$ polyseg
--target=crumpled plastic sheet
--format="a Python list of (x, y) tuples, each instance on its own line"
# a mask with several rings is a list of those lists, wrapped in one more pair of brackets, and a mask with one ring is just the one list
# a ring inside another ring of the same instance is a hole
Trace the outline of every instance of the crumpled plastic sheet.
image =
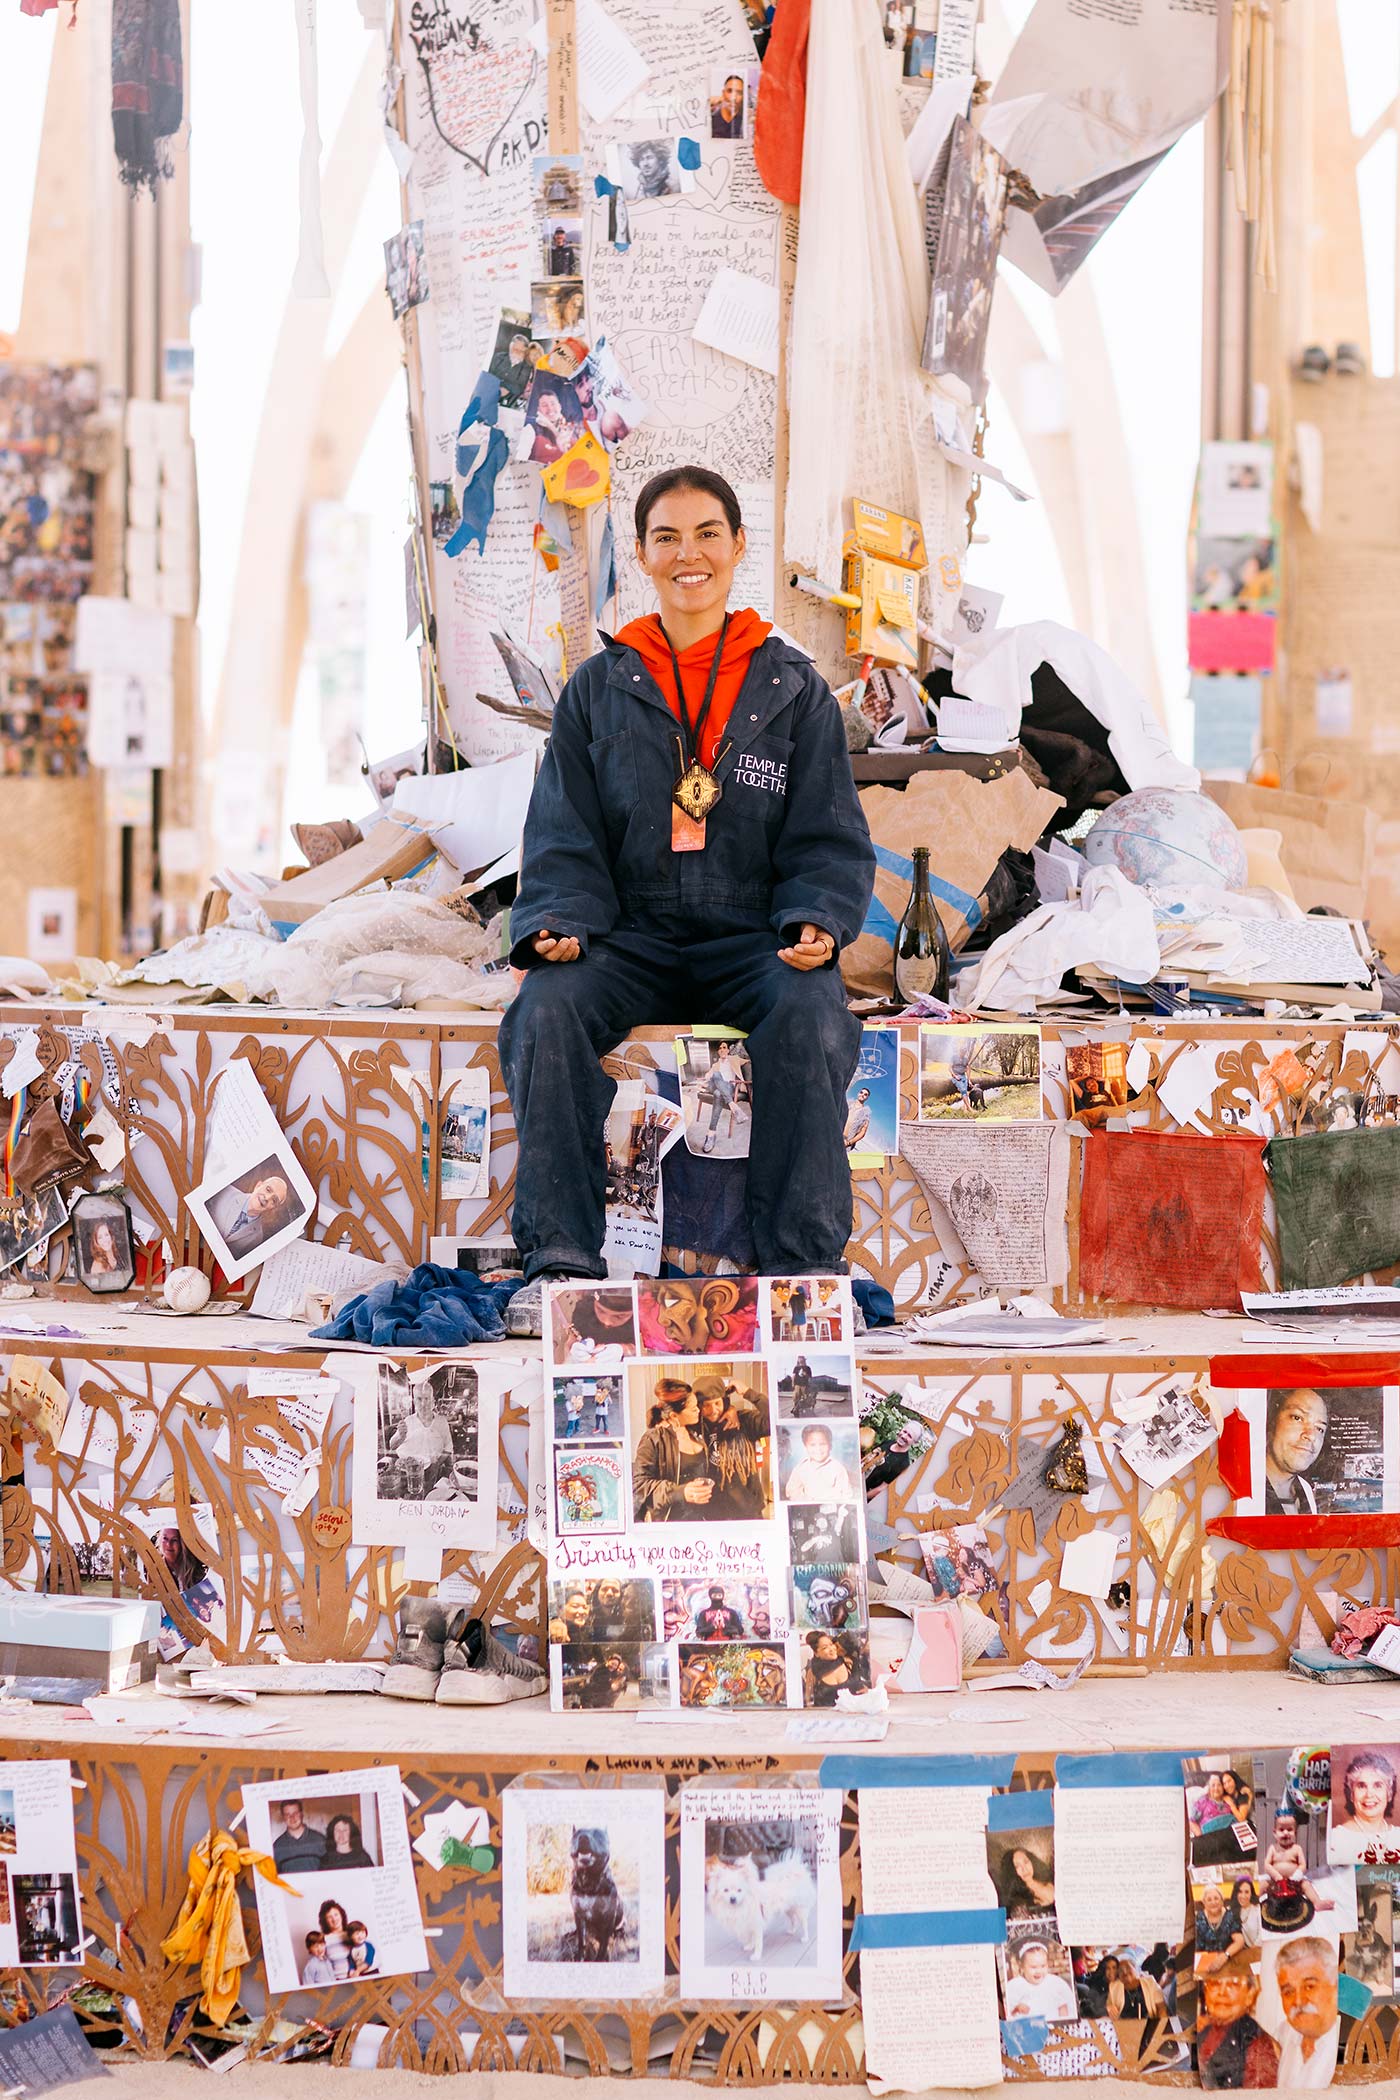
[(227, 989), (243, 1000), (321, 1011), (331, 1006), (412, 1005), (426, 997), (481, 1008), (507, 1004), (514, 982), (505, 972), (483, 976), (480, 966), (500, 954), (500, 923), (477, 928), (442, 903), (407, 890), (386, 890), (358, 894), (330, 904), (283, 941), (225, 925), (188, 938), (117, 975), (118, 984), (170, 984)]

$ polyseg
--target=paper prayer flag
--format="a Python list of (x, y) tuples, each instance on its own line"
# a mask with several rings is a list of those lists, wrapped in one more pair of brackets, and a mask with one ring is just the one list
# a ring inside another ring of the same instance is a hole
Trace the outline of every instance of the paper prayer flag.
[(1199, 1309), (1237, 1305), (1241, 1292), (1260, 1288), (1260, 1241), (1265, 1184), (1261, 1139), (1252, 1136), (1204, 1137), (1133, 1132), (1098, 1134), (1085, 1143), (1080, 1222), (1080, 1274), (1085, 1296), (1108, 1301)]
[(1265, 1152), (1277, 1212), (1282, 1289), (1323, 1288), (1386, 1268), (1400, 1258), (1400, 1126), (1376, 1129), (1333, 1132), (1270, 1140)]

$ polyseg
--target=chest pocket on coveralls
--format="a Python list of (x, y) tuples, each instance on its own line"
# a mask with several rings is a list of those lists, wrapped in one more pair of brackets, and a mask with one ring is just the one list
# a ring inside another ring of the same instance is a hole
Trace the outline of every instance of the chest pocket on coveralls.
[(725, 802), (738, 814), (750, 820), (764, 822), (770, 832), (779, 826), (786, 811), (791, 757), (794, 747), (791, 739), (761, 734), (736, 754), (732, 769), (723, 783)]

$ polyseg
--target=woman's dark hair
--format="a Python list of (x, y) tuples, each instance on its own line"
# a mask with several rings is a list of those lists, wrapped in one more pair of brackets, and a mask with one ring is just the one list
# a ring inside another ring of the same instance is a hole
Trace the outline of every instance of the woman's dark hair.
[[(322, 1933), (347, 1930), (348, 1914), (343, 1905), (336, 1900), (327, 1898), (321, 1904), (319, 1910), (319, 1922)], [(331, 1911), (339, 1914), (342, 1923), (337, 1927), (331, 1927), (328, 1922), (328, 1915)]]
[(656, 503), (666, 495), (679, 490), (689, 490), (712, 495), (721, 507), (732, 533), (737, 536), (742, 527), (742, 516), (738, 497), (729, 482), (717, 472), (701, 466), (688, 465), (663, 471), (648, 480), (637, 496), (634, 513), (636, 538), (644, 543), (650, 514)]
[(354, 1817), (344, 1811), (333, 1814), (329, 1819), (326, 1828), (326, 1849), (330, 1851), (334, 1850), (334, 1835), (337, 1825), (342, 1824), (346, 1825), (350, 1836), (350, 1843), (347, 1849), (353, 1851), (362, 1849), (362, 1841), (360, 1829)]

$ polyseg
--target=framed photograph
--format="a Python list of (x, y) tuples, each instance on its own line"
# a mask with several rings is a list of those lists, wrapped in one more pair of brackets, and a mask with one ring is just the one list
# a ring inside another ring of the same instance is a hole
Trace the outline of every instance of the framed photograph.
[(842, 1796), (836, 1789), (713, 1787), (694, 1784), (681, 1792), (681, 1904), (680, 1988), (684, 1999), (737, 2002), (770, 1998), (790, 2002), (828, 2002), (842, 1995), (842, 1904), (839, 1867), (839, 1838)]
[(502, 1396), (520, 1367), (505, 1361), (446, 1362), (409, 1371), (397, 1360), (369, 1358), (356, 1382), (352, 1463), (353, 1537), (360, 1544), (437, 1540), (447, 1547), (486, 1547), (494, 1541), (497, 1520), (498, 1432)]
[(516, 1784), (502, 1794), (504, 1990), (507, 1998), (631, 2000), (662, 1989), (665, 1957), (665, 1792), (663, 1787), (531, 1788)]
[(391, 1766), (246, 1785), (242, 1795), (250, 1846), (272, 1856), (292, 1892), (255, 1876), (259, 1919), (268, 1986), (274, 1992), (331, 1987), (360, 1977), (412, 1975), (429, 1967), (411, 1855), (400, 1774)]
[(115, 1194), (86, 1194), (79, 1198), (71, 1213), (74, 1268), (79, 1279), (89, 1291), (99, 1294), (124, 1291), (130, 1287), (135, 1274), (135, 1251), (130, 1213), (124, 1200)]
[(1400, 1388), (1389, 1386), (1316, 1384), (1306, 1387), (1280, 1387), (1239, 1391), (1234, 1397), (1250, 1428), (1252, 1494), (1235, 1504), (1240, 1515), (1279, 1515), (1346, 1514), (1392, 1510), (1400, 1506)]

